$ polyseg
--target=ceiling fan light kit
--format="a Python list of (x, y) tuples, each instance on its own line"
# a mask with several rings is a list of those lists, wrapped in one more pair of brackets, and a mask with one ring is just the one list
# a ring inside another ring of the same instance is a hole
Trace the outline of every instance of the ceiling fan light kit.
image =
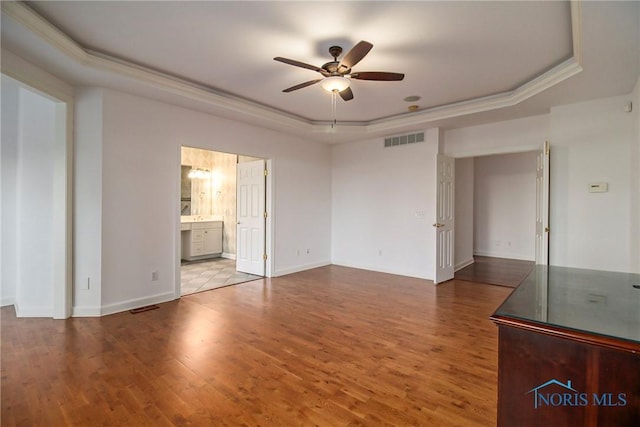
[(329, 92), (341, 92), (346, 89), (350, 86), (350, 82), (348, 78), (343, 76), (330, 76), (323, 79), (320, 84), (323, 89)]

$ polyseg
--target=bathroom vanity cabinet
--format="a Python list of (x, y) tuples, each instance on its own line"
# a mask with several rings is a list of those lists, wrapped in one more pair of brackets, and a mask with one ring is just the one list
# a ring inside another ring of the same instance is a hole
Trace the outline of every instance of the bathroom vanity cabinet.
[(181, 258), (189, 261), (209, 258), (221, 255), (222, 251), (222, 233), (223, 225), (222, 221), (196, 221), (192, 222), (181, 222), (182, 246), (182, 253)]

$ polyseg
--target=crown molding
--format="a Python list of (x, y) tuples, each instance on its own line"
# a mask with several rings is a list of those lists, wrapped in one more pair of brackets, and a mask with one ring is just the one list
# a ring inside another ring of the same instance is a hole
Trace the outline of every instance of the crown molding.
[(258, 119), (263, 122), (273, 122), (300, 131), (311, 131), (311, 125), (309, 121), (260, 104), (173, 76), (163, 72), (112, 56), (82, 47), (71, 38), (22, 2), (12, 1), (2, 1), (2, 13), (19, 23), (73, 60), (83, 65), (104, 71), (108, 71), (132, 78), (149, 86), (190, 99), (238, 113), (249, 118)]
[(582, 71), (582, 67), (575, 62), (574, 58), (570, 58), (547, 72), (512, 91), (428, 109), (417, 112), (410, 116), (402, 116), (374, 121), (366, 126), (368, 132), (373, 132), (391, 131), (397, 128), (426, 123), (477, 113), (484, 112), (514, 106), (571, 77)]
[(87, 50), (87, 65), (97, 68), (121, 74), (135, 79), (153, 87), (196, 101), (222, 108), (240, 114), (249, 118), (258, 119), (262, 121), (277, 123), (301, 131), (310, 131), (311, 125), (309, 121), (251, 101), (238, 97), (195, 83), (143, 66), (95, 51)]
[(0, 71), (6, 76), (11, 78), (21, 85), (26, 85), (30, 90), (35, 91), (44, 97), (56, 102), (61, 101), (69, 103), (73, 102), (74, 90), (72, 86), (60, 79), (28, 62), (11, 52), (3, 49), (2, 52), (2, 60), (0, 66)]
[(51, 24), (30, 8), (20, 1), (2, 1), (1, 7), (2, 13), (6, 15), (27, 28), (32, 32), (76, 61), (84, 64), (87, 56), (85, 50), (76, 42), (56, 27)]
[(409, 127), (424, 127), (435, 121), (499, 109), (516, 105), (550, 88), (582, 71), (582, 11), (581, 0), (575, 0), (570, 3), (571, 13), (573, 53), (572, 57), (511, 91), (427, 109), (412, 113), (364, 122), (341, 123), (332, 127), (330, 122), (322, 122), (312, 121), (242, 98), (109, 55), (84, 48), (22, 2), (10, 1), (2, 1), (2, 12), (31, 31), (66, 55), (80, 64), (101, 70), (117, 73), (158, 89), (195, 101), (236, 113), (243, 121), (256, 122), (266, 126), (286, 127), (290, 130), (318, 136), (345, 135), (360, 137), (391, 132)]

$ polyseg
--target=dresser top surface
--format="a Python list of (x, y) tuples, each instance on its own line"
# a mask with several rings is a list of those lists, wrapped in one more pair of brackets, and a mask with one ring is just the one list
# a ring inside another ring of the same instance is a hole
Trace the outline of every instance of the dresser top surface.
[(640, 275), (636, 274), (538, 265), (532, 271), (495, 312), (492, 318), (522, 320), (545, 327), (564, 328), (590, 335), (615, 338), (640, 343)]

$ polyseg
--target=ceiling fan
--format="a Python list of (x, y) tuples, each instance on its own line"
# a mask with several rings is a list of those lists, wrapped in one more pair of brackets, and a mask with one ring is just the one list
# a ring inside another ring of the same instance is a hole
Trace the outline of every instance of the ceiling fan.
[(291, 92), (318, 83), (326, 90), (330, 92), (338, 93), (343, 100), (348, 101), (354, 98), (353, 93), (350, 87), (350, 79), (368, 80), (377, 81), (400, 81), (404, 79), (404, 74), (399, 73), (372, 71), (352, 72), (352, 68), (365, 57), (374, 46), (366, 41), (361, 41), (348, 51), (339, 62), (337, 58), (341, 55), (343, 49), (339, 46), (333, 46), (329, 48), (329, 54), (333, 57), (333, 61), (328, 62), (319, 67), (283, 57), (275, 57), (274, 60), (287, 64), (316, 71), (322, 75), (322, 78), (309, 81), (284, 89), (283, 92)]

